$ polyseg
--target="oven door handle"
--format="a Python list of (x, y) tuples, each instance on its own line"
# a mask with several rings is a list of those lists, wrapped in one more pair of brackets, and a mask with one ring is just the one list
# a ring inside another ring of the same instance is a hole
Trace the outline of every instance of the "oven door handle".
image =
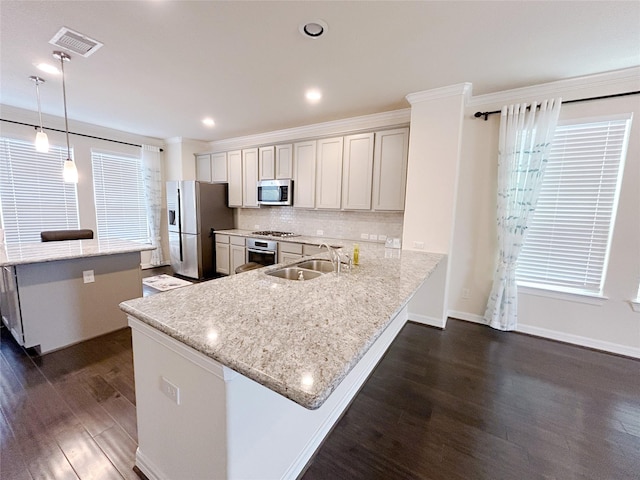
[(248, 253), (249, 252), (262, 254), (269, 255), (273, 255), (275, 258), (276, 253), (277, 252), (269, 250), (265, 250), (253, 249), (247, 248)]

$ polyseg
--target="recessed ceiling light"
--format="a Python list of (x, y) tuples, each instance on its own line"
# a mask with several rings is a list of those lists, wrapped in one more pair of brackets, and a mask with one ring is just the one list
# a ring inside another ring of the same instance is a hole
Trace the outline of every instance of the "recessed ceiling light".
[(319, 19), (304, 23), (299, 26), (299, 30), (302, 35), (308, 38), (318, 38), (324, 34), (328, 31), (328, 27), (327, 23)]
[(215, 125), (215, 121), (211, 118), (209, 117), (202, 119), (202, 123), (207, 126), (212, 127)]
[(52, 74), (60, 74), (60, 72), (58, 68), (50, 64), (46, 63), (41, 63), (37, 64), (34, 64), (37, 68), (44, 72)]
[(311, 89), (306, 92), (305, 96), (308, 101), (312, 103), (314, 103), (318, 102), (322, 98), (322, 94), (319, 90), (315, 89)]

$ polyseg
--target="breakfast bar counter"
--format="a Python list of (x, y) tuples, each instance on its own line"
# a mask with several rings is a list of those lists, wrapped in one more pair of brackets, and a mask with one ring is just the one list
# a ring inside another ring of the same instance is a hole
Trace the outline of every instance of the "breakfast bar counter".
[(42, 354), (127, 326), (127, 318), (117, 307), (124, 300), (141, 296), (142, 290), (140, 267), (140, 251), (154, 249), (151, 245), (124, 240), (95, 240), (91, 239), (36, 243), (11, 244), (0, 247), (0, 265), (2, 272), (0, 287), (0, 309), (3, 321), (19, 344), (35, 349)]
[[(349, 272), (329, 273), (302, 282), (267, 275), (284, 265), (276, 265), (193, 285), (149, 297), (122, 302), (121, 307), (128, 315), (133, 334), (139, 437), (136, 465), (151, 478), (167, 478), (187, 472), (195, 478), (209, 471), (209, 478), (295, 478), (367, 377), (407, 320), (406, 304), (441, 261), (443, 255), (386, 249), (381, 244), (361, 246), (360, 263)], [(185, 450), (173, 444), (165, 448), (165, 435), (179, 435), (186, 424), (184, 434), (195, 439)], [(189, 455), (189, 462), (180, 460)]]

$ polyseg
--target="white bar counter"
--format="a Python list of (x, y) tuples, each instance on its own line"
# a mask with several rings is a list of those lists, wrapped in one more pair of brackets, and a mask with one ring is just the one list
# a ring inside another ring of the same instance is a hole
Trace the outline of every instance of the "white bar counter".
[(18, 342), (28, 348), (32, 347), (42, 354), (127, 326), (126, 317), (118, 308), (119, 302), (142, 296), (140, 252), (155, 248), (150, 245), (129, 241), (112, 239), (108, 240), (80, 240), (6, 245), (0, 248), (0, 266), (2, 270), (0, 298), (0, 311), (4, 322)]

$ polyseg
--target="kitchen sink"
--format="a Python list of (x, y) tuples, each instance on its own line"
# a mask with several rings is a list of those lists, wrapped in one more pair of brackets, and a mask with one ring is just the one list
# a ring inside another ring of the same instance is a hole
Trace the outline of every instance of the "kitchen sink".
[(314, 259), (312, 260), (308, 260), (295, 264), (297, 268), (313, 270), (313, 271), (325, 273), (333, 272), (334, 270), (333, 264), (330, 260), (318, 259)]
[(285, 267), (270, 272), (266, 272), (267, 275), (290, 280), (309, 280), (323, 275), (323, 272), (306, 269), (299, 268), (295, 267)]

